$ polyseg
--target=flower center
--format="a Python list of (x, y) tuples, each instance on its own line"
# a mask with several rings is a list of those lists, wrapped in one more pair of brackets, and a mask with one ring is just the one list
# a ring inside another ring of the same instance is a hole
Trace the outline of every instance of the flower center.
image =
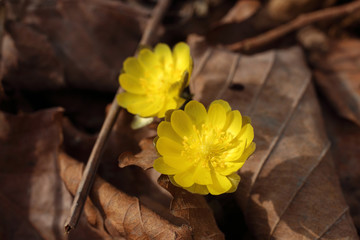
[[(154, 71), (146, 71), (144, 75), (145, 75), (141, 82), (143, 88), (147, 90), (147, 95), (168, 96), (174, 97), (179, 96), (182, 90), (182, 82), (181, 80), (184, 69), (178, 69), (172, 64), (162, 64), (154, 67)], [(152, 81), (148, 79), (156, 79), (156, 81)]]
[(206, 124), (203, 124), (200, 129), (200, 130), (193, 126), (195, 134), (191, 138), (184, 137), (183, 143), (184, 149), (180, 155), (190, 161), (196, 164), (202, 164), (204, 168), (213, 169), (222, 169), (226, 168), (228, 164), (225, 160), (230, 153), (230, 150), (234, 149), (239, 143), (234, 137), (231, 133), (221, 130), (215, 128)]

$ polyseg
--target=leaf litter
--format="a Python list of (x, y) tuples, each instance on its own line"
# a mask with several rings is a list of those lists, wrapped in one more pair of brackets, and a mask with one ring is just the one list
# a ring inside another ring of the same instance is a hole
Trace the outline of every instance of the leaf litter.
[[(289, 49), (279, 50), (274, 50), (251, 56), (247, 56), (214, 49), (207, 49), (195, 56), (195, 63), (202, 62), (201, 70), (194, 80), (193, 88), (194, 98), (205, 103), (210, 103), (212, 95), (221, 97), (244, 114), (250, 116), (255, 130), (256, 154), (239, 170), (242, 180), (235, 195), (244, 213), (247, 224), (253, 229), (253, 233), (260, 239), (272, 237), (277, 238), (296, 239), (304, 237), (311, 238), (326, 238), (328, 234), (345, 237), (356, 238), (356, 233), (339, 185), (330, 155), (328, 151), (330, 146), (324, 130), (321, 114), (311, 82), (311, 74), (304, 62), (302, 51), (298, 48), (294, 47)], [(239, 92), (230, 86), (242, 85), (244, 89)], [(204, 43), (195, 37), (191, 47), (196, 48), (197, 41)], [(204, 55), (208, 61), (201, 60)], [(206, 52), (211, 51), (210, 57)]]
[[(358, 238), (337, 178), (337, 173), (353, 218), (358, 228), (357, 212), (356, 169), (358, 156), (356, 150), (357, 132), (349, 127), (342, 132), (335, 123), (329, 132), (330, 139), (335, 145), (331, 152), (335, 158), (336, 171), (329, 151), (330, 145), (312, 84), (310, 71), (304, 63), (304, 56), (298, 47), (280, 50), (273, 50), (250, 56), (209, 47), (204, 39), (193, 35), (189, 39), (195, 59), (195, 69), (191, 88), (194, 98), (206, 103), (221, 97), (243, 113), (252, 117), (256, 135), (257, 151), (240, 172), (242, 179), (238, 191), (228, 198), (234, 198), (241, 209), (252, 235), (257, 238), (302, 239), (320, 239)], [(126, 130), (132, 118), (123, 113), (116, 124), (104, 155), (100, 175), (85, 207), (86, 218), (81, 218), (79, 228), (68, 236), (63, 235), (62, 225), (70, 208), (71, 196), (60, 179), (59, 172), (69, 191), (73, 194), (81, 177), (82, 164), (73, 158), (85, 162), (97, 135), (80, 131), (66, 118), (60, 117), (63, 110), (51, 109), (29, 114), (1, 114), (2, 158), (2, 185), (0, 189), (1, 215), (0, 236), (5, 239), (71, 239), (148, 238), (171, 239), (171, 237), (218, 239), (225, 238), (217, 227), (211, 210), (202, 196), (194, 196), (169, 184), (167, 178), (162, 176), (159, 181), (171, 194), (158, 187), (156, 183), (157, 174), (150, 169), (145, 171), (130, 164), (148, 169), (156, 155), (152, 142), (154, 127), (135, 132)], [(124, 58), (131, 53), (140, 37), (141, 26), (150, 13), (146, 8), (130, 7), (121, 2), (93, 0), (86, 6), (79, 2), (61, 1), (55, 5), (30, 3), (23, 12), (12, 5), (3, 42), (2, 79), (6, 87), (31, 91), (68, 88), (92, 89), (113, 92), (116, 88), (116, 78)], [(316, 71), (338, 77), (343, 81), (356, 83), (356, 63), (350, 60), (351, 51), (341, 51), (357, 43), (335, 41), (325, 63), (316, 65)], [(254, 1), (239, 1), (238, 5), (244, 4), (249, 7), (239, 20), (231, 14), (207, 34), (207, 39), (214, 43), (219, 32), (241, 26), (247, 21), (260, 24), (246, 35), (231, 39), (229, 33), (220, 34), (228, 43), (263, 31), (273, 19), (262, 25), (260, 13), (265, 11)], [(356, 113), (350, 102), (346, 103), (336, 111), (356, 122), (350, 115)], [(108, 33), (104, 30), (116, 25), (117, 20), (138, 26), (132, 29), (122, 25), (119, 32)], [(316, 0), (315, 8), (332, 5), (333, 1), (322, 3)], [(295, 17), (286, 7), (280, 16)], [(110, 39), (120, 39), (125, 44), (113, 46)], [(351, 84), (350, 97), (356, 99), (355, 87)], [(306, 8), (305, 0), (297, 11), (301, 14)], [(166, 227), (161, 229), (148, 223), (144, 219)], [(334, 102), (341, 100), (342, 93), (334, 98)], [(220, 206), (222, 198), (213, 198)], [(117, 167), (117, 159), (121, 154), (119, 163), (123, 169)], [(244, 10), (234, 7), (233, 12)], [(338, 68), (337, 61), (344, 61)]]
[[(58, 175), (59, 168), (57, 163), (60, 146), (62, 142), (61, 121), (63, 109), (59, 108), (54, 108), (29, 114), (22, 114), (17, 116), (0, 112), (0, 131), (1, 171), (0, 180), (1, 184), (0, 191), (1, 230), (0, 235), (2, 239), (64, 239), (63, 229), (63, 225), (72, 200), (70, 195)], [(80, 232), (73, 234), (74, 239), (101, 239), (99, 235), (93, 230), (89, 228), (82, 217), (79, 228)]]

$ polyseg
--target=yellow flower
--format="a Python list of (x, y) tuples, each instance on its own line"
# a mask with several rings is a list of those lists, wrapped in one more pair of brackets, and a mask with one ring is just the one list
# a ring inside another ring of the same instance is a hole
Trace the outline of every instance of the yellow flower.
[(120, 86), (126, 91), (117, 95), (117, 100), (120, 106), (127, 109), (130, 113), (138, 115), (142, 117), (157, 117), (162, 118), (167, 110), (179, 108), (186, 100), (180, 96), (185, 87), (189, 86), (189, 80), (192, 70), (192, 60), (189, 47), (186, 43), (180, 42), (171, 50), (168, 45), (160, 43), (156, 45), (154, 51), (147, 49), (142, 49), (139, 54), (138, 58), (132, 57), (127, 58), (123, 65), (124, 72), (119, 77)]
[(204, 194), (210, 193), (214, 195), (225, 193), (234, 192), (239, 184), (240, 176), (236, 173), (242, 166), (246, 160), (255, 150), (254, 135), (253, 128), (248, 117), (242, 117), (239, 111), (235, 110), (232, 111), (228, 103), (222, 100), (217, 100), (212, 102), (207, 111), (203, 105), (196, 101), (191, 101), (186, 105), (184, 110), (179, 110), (169, 111), (164, 122), (160, 123), (157, 130), (158, 136), (156, 140), (156, 148), (161, 157), (155, 160), (154, 167), (158, 172), (168, 175), (173, 184), (181, 187), (193, 193)]

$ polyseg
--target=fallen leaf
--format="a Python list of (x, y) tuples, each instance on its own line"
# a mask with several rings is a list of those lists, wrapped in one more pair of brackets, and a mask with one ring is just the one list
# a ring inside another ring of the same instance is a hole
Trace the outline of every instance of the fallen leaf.
[[(108, 211), (115, 211), (117, 207), (123, 211), (130, 205), (134, 204), (135, 198), (119, 205), (116, 201), (123, 201), (131, 197), (125, 194), (137, 195), (136, 202), (144, 203), (156, 212), (168, 215), (169, 211), (163, 208), (169, 205), (168, 201), (169, 197), (164, 195), (161, 189), (155, 188), (153, 181), (157, 179), (158, 175), (154, 172), (146, 172), (147, 179), (140, 171), (132, 172), (130, 167), (124, 167), (132, 164), (147, 169), (152, 166), (152, 163), (157, 156), (152, 137), (141, 140), (139, 145), (142, 149), (139, 154), (134, 156), (129, 152), (120, 156), (121, 159), (129, 162), (118, 161), (120, 165), (125, 168), (116, 170), (112, 167), (107, 167), (107, 172), (101, 171), (99, 172), (106, 177), (113, 175), (118, 176), (116, 181), (112, 180), (118, 189), (124, 189), (125, 192), (118, 195), (119, 200), (114, 200), (116, 203), (100, 203), (108, 206), (113, 205), (115, 206)], [(183, 221), (190, 225), (195, 239), (224, 239), (224, 237), (217, 227), (211, 211), (202, 195), (195, 196), (180, 189), (177, 190), (170, 186), (169, 189), (173, 196), (171, 213), (178, 217), (182, 217)], [(130, 126), (129, 115), (123, 112), (117, 122), (104, 155), (102, 164), (110, 164), (113, 160), (109, 161), (106, 157), (113, 159), (114, 154), (122, 149), (131, 149), (131, 144), (136, 132), (150, 131), (145, 129), (131, 130)], [(63, 153), (61, 163), (66, 171), (61, 172), (63, 178), (70, 192), (76, 192), (83, 166), (78, 163), (77, 164), (68, 156)], [(89, 136), (77, 130), (71, 125), (69, 121), (65, 121), (65, 141), (71, 141), (78, 145), (78, 150), (90, 143)], [(87, 214), (90, 222), (93, 226), (98, 225), (101, 220), (97, 220), (97, 210), (89, 206), (84, 210), (93, 212)], [(108, 195), (109, 193), (101, 191), (96, 193), (95, 199), (101, 198), (104, 194)], [(111, 217), (118, 219), (120, 217), (112, 214)], [(117, 225), (126, 223), (117, 222), (112, 224)], [(110, 232), (113, 237), (118, 233)], [(112, 187), (111, 191), (120, 191)], [(105, 229), (114, 227), (110, 226), (106, 226)], [(98, 210), (103, 208), (97, 205)], [(161, 226), (169, 228), (166, 224)], [(76, 170), (70, 170), (71, 166)], [(113, 154), (109, 156), (106, 152)], [(169, 239), (166, 237), (159, 239)], [(124, 233), (120, 232), (121, 237)], [(135, 218), (131, 221), (137, 221)], [(93, 201), (98, 203), (98, 200)], [(68, 146), (72, 148), (75, 146)]]
[(3, 53), (1, 65), (4, 84), (9, 85), (14, 88), (19, 89), (35, 90), (52, 89), (57, 89), (65, 87), (64, 72), (62, 64), (57, 57), (54, 48), (49, 42), (46, 35), (35, 30), (25, 24), (17, 22), (10, 22), (7, 26), (7, 33), (2, 44)]
[[(92, 0), (87, 2), (62, 0), (45, 7), (34, 6), (26, 8), (20, 19), (10, 21), (10, 34), (17, 46), (20, 60), (23, 64), (6, 76), (8, 84), (25, 89), (38, 90), (48, 88), (57, 89), (63, 86), (113, 92), (118, 88), (118, 75), (122, 68), (122, 64), (126, 57), (132, 55), (136, 48), (141, 35), (141, 30), (149, 16), (149, 12), (118, 1), (106, 0), (107, 1)], [(29, 81), (29, 76), (33, 77), (37, 81)], [(14, 4), (10, 5), (21, 5), (21, 3)], [(46, 77), (53, 81), (47, 81)], [(39, 74), (40, 78), (36, 79)]]
[[(143, 203), (155, 210), (161, 208), (166, 210), (170, 202), (171, 195), (158, 185), (156, 181), (159, 175), (156, 176), (152, 171), (144, 171), (138, 167), (134, 166), (119, 169), (117, 160), (120, 154), (127, 151), (136, 152), (140, 151), (137, 143), (143, 138), (153, 137), (154, 131), (150, 126), (135, 130), (131, 130), (130, 125), (133, 117), (125, 111), (121, 111), (107, 143), (100, 161), (98, 173), (103, 179), (128, 195), (135, 196)], [(66, 117), (63, 122), (64, 146), (65, 153), (76, 159), (80, 160), (81, 162), (86, 163), (96, 139), (97, 134), (88, 134), (76, 128)]]
[(256, 11), (261, 7), (261, 6), (260, 2), (256, 0), (239, 0), (220, 21), (219, 24), (228, 24), (230, 23), (241, 22), (247, 19), (257, 12)]
[[(113, 238), (130, 239), (191, 239), (191, 228), (179, 219), (174, 217), (169, 214), (165, 217), (157, 214), (139, 202), (138, 198), (130, 196), (120, 191), (99, 177), (97, 176), (90, 194), (90, 198), (92, 205), (89, 205), (89, 199), (85, 206), (85, 212), (90, 222), (103, 222), (103, 227)], [(82, 176), (83, 165), (70, 157), (62, 154), (60, 159), (60, 173), (69, 191), (74, 195)], [(100, 211), (103, 219), (98, 220)]]
[(339, 176), (341, 186), (346, 200), (350, 208), (350, 213), (353, 219), (359, 235), (360, 231), (360, 189), (359, 185), (360, 181), (360, 163), (359, 159), (360, 153), (360, 127), (357, 125), (349, 121), (338, 116), (334, 110), (330, 108), (330, 106), (327, 101), (322, 101), (322, 107), (324, 114), (324, 118), (326, 119), (325, 124), (327, 132), (332, 144), (331, 149), (336, 169)]
[(218, 228), (211, 210), (207, 204), (205, 198), (201, 195), (191, 193), (181, 188), (177, 187), (172, 184), (167, 176), (163, 175), (158, 180), (160, 185), (170, 192), (173, 197), (171, 204), (170, 212), (175, 216), (179, 217), (188, 221), (193, 231), (193, 239), (225, 239), (224, 235)]
[(272, 19), (279, 21), (285, 22), (293, 19), (303, 13), (310, 12), (316, 10), (320, 8), (325, 8), (335, 4), (336, 0), (324, 0), (326, 1), (320, 0), (291, 0), (287, 1), (277, 0), (270, 0), (266, 6), (268, 14), (270, 15)]
[(139, 145), (142, 150), (138, 154), (134, 155), (130, 152), (125, 152), (120, 155), (118, 160), (120, 169), (130, 165), (135, 165), (140, 167), (145, 170), (152, 168), (154, 160), (158, 158), (158, 154), (156, 150), (155, 149), (153, 141), (154, 141), (154, 138), (148, 138), (146, 139), (142, 139), (139, 144)]
[(245, 38), (253, 36), (260, 32), (258, 30), (254, 25), (254, 22), (258, 13), (263, 7), (259, 1), (245, 0), (240, 0), (227, 12), (225, 16), (206, 32), (206, 37), (207, 42), (214, 44), (229, 44)]
[[(201, 52), (193, 50), (195, 66), (191, 89), (195, 99), (199, 100), (208, 105), (212, 100), (221, 98), (229, 102), (232, 108), (239, 109), (243, 115), (251, 116), (255, 134), (256, 152), (244, 165), (239, 172), (242, 179), (235, 195), (244, 213), (247, 225), (252, 229), (252, 233), (259, 239), (318, 239), (345, 238), (356, 239), (357, 235), (339, 184), (337, 176), (328, 150), (330, 145), (324, 130), (321, 113), (311, 82), (311, 74), (305, 64), (301, 50), (297, 46), (288, 49), (265, 52), (251, 56), (247, 56), (216, 49), (209, 48)], [(191, 49), (197, 49), (196, 40), (190, 40)]]
[[(206, 34), (206, 39), (209, 44), (216, 45), (220, 44), (225, 45), (229, 45), (250, 38), (254, 37), (280, 25), (288, 22), (303, 14), (319, 9), (328, 7), (334, 4), (336, 0), (328, 0), (324, 1), (318, 0), (291, 0), (287, 1), (277, 0), (270, 0), (260, 6), (256, 7), (256, 1), (246, 0), (240, 0), (227, 14), (231, 16), (233, 11), (246, 12), (247, 9), (252, 14), (245, 14), (246, 17), (241, 18), (240, 21), (233, 21), (217, 24), (215, 28), (210, 29)], [(288, 39), (280, 39), (275, 43), (277, 46), (283, 44), (287, 44)], [(269, 49), (273, 44), (271, 45), (263, 46), (263, 48)], [(238, 7), (242, 4), (242, 8)]]
[[(0, 184), (0, 239), (68, 239), (63, 230), (63, 224), (70, 209), (72, 199), (62, 182), (58, 174), (58, 167), (57, 162), (60, 146), (62, 142), (61, 121), (63, 109), (55, 108), (30, 114), (12, 115), (0, 112)], [(81, 234), (75, 233), (70, 235), (70, 239), (101, 239), (99, 234), (90, 228), (82, 217), (79, 226)]]
[[(187, 221), (192, 230), (194, 240), (195, 239), (224, 239), (224, 235), (220, 231), (217, 226), (211, 210), (208, 206), (203, 196), (195, 194), (192, 194), (180, 188), (176, 187), (171, 184), (166, 176), (162, 176), (159, 180), (160, 185), (170, 192), (173, 198), (171, 205), (170, 213)], [(153, 143), (153, 138), (144, 138), (139, 143), (142, 150), (138, 154), (134, 155), (130, 152), (122, 153), (119, 158), (119, 167), (122, 168), (133, 165), (138, 166), (146, 170), (152, 167), (154, 161), (158, 156)], [(155, 172), (149, 172), (152, 174), (152, 179), (156, 179), (160, 175)]]
[(323, 93), (329, 100), (340, 115), (352, 121), (360, 127), (360, 72), (359, 68), (360, 54), (358, 50), (360, 46), (360, 41), (356, 39), (347, 39), (343, 40), (331, 40), (329, 43), (329, 50), (327, 53), (314, 55), (314, 57), (310, 58), (311, 62), (314, 67), (314, 73), (316, 82)]

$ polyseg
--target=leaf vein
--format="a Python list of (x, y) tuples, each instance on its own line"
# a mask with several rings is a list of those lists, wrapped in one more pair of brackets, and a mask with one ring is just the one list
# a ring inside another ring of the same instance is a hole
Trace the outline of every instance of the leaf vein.
[(254, 171), (254, 176), (251, 184), (250, 189), (246, 197), (248, 199), (247, 204), (248, 205), (250, 200), (250, 196), (253, 190), (253, 186), (257, 179), (266, 162), (269, 158), (283, 135), (290, 121), (294, 115), (294, 114), (298, 108), (299, 105), (310, 83), (311, 76), (309, 75), (304, 82), (306, 82), (300, 90), (300, 93), (295, 101), (294, 101), (290, 111), (288, 115), (283, 123), (280, 127), (277, 134), (276, 135), (270, 145), (267, 152), (260, 161), (259, 166), (255, 172)]
[(324, 148), (320, 154), (316, 162), (310, 170), (299, 187), (296, 190), (291, 197), (289, 201), (286, 205), (284, 209), (280, 215), (274, 226), (271, 230), (270, 232), (270, 236), (272, 236), (281, 220), (283, 216), (286, 212), (289, 207), (297, 195), (303, 187), (305, 185), (306, 181), (312, 173), (319, 165), (324, 157), (325, 157), (327, 152), (329, 151), (331, 143), (330, 142), (328, 140)]

